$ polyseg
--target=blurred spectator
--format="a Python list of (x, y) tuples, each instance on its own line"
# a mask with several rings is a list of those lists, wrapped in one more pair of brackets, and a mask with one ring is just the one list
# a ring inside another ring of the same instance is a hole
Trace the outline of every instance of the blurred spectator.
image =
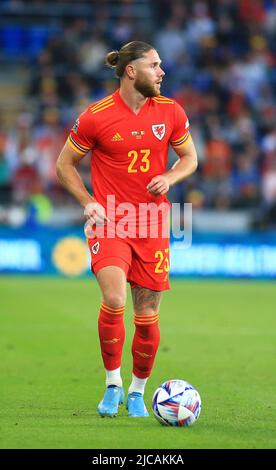
[(196, 1), (192, 8), (192, 15), (189, 19), (189, 21), (187, 24), (187, 36), (189, 44), (193, 51), (196, 46), (199, 46), (204, 43), (204, 40), (213, 37), (215, 33), (215, 23), (209, 12), (208, 3), (201, 1)]
[(262, 25), (264, 21), (265, 17), (265, 9), (264, 4), (266, 3), (262, 0), (238, 0), (238, 10), (239, 18), (244, 22), (248, 22), (249, 25)]
[(276, 205), (276, 149), (271, 156), (269, 164), (265, 170), (262, 177), (262, 191), (264, 199), (264, 200), (269, 206)]
[(268, 75), (266, 57), (261, 54), (250, 51), (245, 54), (245, 56), (234, 62), (229, 67), (227, 80), (229, 89), (236, 92), (237, 91), (243, 94), (252, 103), (254, 103), (258, 97), (259, 92), (261, 88), (267, 81)]
[(262, 140), (261, 145), (262, 150), (266, 153), (265, 154), (276, 151), (276, 124), (275, 122), (268, 132), (264, 137)]
[(14, 199), (15, 203), (25, 203), (35, 189), (36, 191), (38, 186), (41, 187), (41, 183), (40, 181), (39, 174), (34, 164), (34, 163), (37, 158), (36, 153), (34, 148), (30, 147), (26, 147), (22, 152), (20, 158), (21, 160), (16, 170), (13, 175), (12, 179), (12, 183)]
[(112, 28), (112, 38), (110, 38), (115, 49), (120, 49), (121, 45), (129, 42), (134, 39), (133, 38), (135, 31), (134, 21), (133, 17), (132, 17), (127, 14), (122, 14)]
[(105, 56), (108, 51), (108, 48), (105, 42), (101, 36), (99, 32), (94, 32), (84, 41), (79, 50), (79, 56), (81, 64), (81, 69), (83, 73), (89, 76), (94, 74), (98, 72), (102, 68), (104, 61)]
[(241, 152), (235, 159), (235, 166), (232, 172), (231, 180), (233, 195), (232, 199), (233, 201), (233, 206), (243, 208), (256, 207), (260, 201), (259, 198), (259, 189), (260, 176), (255, 162), (251, 160), (250, 156), (246, 153)]
[(19, 113), (16, 122), (16, 127), (8, 132), (5, 145), (5, 157), (12, 175), (16, 170), (20, 163), (20, 155), (29, 144), (31, 141), (31, 137), (33, 121), (32, 115), (25, 109)]
[(264, 200), (264, 212), (263, 219), (265, 216), (267, 226), (276, 227), (276, 152), (275, 150), (271, 153), (269, 163), (266, 168), (263, 174), (261, 187), (262, 193)]
[(186, 50), (186, 36), (184, 31), (182, 28), (182, 18), (176, 17), (170, 17), (165, 24), (165, 28), (160, 30), (157, 34), (155, 40), (155, 44), (160, 56), (164, 62), (165, 66), (170, 69), (175, 65), (179, 58)]
[(33, 150), (40, 157), (35, 159), (37, 170), (43, 182), (43, 187), (44, 191), (50, 190), (53, 185), (57, 183), (55, 166), (56, 158), (65, 140), (65, 135), (60, 126), (60, 113), (58, 108), (54, 107), (49, 107), (44, 109), (40, 125), (36, 127), (33, 137), (32, 146), (33, 144)]

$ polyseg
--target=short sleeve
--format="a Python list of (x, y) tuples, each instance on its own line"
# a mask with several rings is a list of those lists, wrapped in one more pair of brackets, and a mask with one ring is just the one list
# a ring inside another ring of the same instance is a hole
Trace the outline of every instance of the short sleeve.
[(92, 149), (95, 145), (95, 123), (93, 122), (93, 118), (90, 109), (85, 110), (76, 120), (71, 130), (67, 140), (73, 149), (81, 155), (84, 155)]
[(183, 108), (176, 102), (175, 101), (174, 112), (174, 126), (170, 139), (170, 144), (174, 147), (180, 146), (188, 140), (190, 134), (189, 129), (189, 122), (186, 114)]

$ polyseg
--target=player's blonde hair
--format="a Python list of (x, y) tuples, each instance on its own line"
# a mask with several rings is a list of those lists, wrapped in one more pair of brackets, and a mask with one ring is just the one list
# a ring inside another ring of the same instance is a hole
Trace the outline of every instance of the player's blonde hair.
[(106, 64), (110, 67), (114, 69), (117, 77), (120, 78), (123, 76), (126, 66), (132, 61), (143, 57), (143, 55), (149, 51), (154, 49), (154, 47), (147, 43), (140, 41), (133, 41), (126, 44), (119, 50), (114, 50), (110, 52), (106, 55)]

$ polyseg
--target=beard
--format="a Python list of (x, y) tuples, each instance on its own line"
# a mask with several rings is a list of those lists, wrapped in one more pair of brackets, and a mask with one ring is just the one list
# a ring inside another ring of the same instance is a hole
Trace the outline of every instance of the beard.
[(160, 94), (160, 88), (157, 84), (153, 84), (148, 81), (150, 80), (143, 79), (138, 76), (135, 81), (134, 86), (135, 89), (145, 97), (152, 97), (159, 96)]

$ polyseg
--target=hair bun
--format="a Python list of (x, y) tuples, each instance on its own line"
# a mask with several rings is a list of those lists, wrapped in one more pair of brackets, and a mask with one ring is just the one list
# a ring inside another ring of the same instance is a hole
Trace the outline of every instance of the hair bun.
[(109, 52), (106, 57), (106, 61), (107, 65), (111, 66), (112, 67), (116, 67), (118, 63), (119, 59), (119, 51), (115, 50), (110, 52)]

